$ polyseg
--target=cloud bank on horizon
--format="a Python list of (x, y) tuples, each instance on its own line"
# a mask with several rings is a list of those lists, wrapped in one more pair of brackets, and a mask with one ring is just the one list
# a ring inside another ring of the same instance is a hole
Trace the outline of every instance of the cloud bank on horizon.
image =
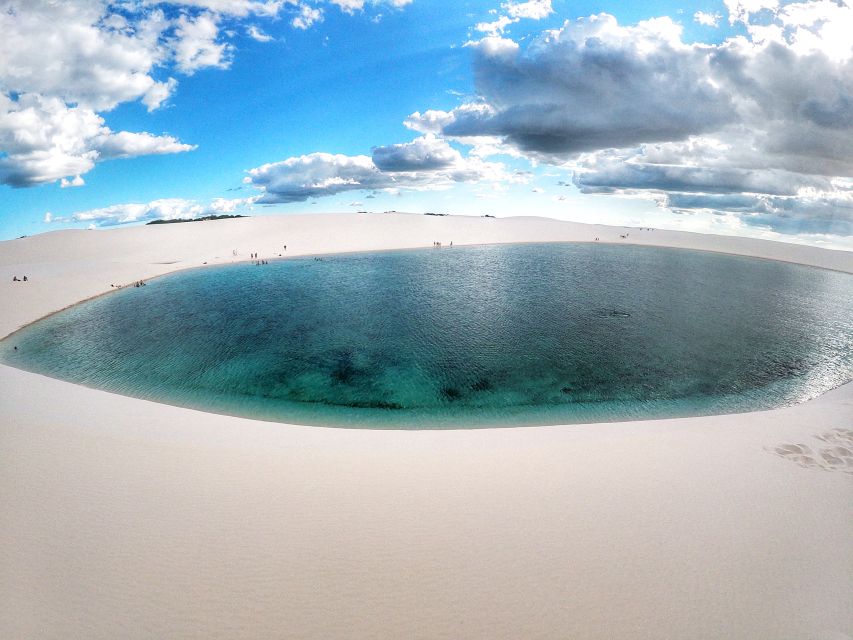
[[(745, 223), (767, 226), (781, 232), (850, 235), (853, 231), (853, 10), (847, 3), (826, 1), (782, 3), (772, 0), (726, 0), (730, 23), (742, 23), (747, 33), (715, 45), (683, 43), (681, 27), (666, 16), (623, 27), (608, 13), (566, 22), (561, 29), (546, 31), (525, 46), (494, 34), (472, 43), (478, 98), (449, 111), (414, 113), (405, 122), (411, 129), (465, 142), (485, 137), (539, 162), (570, 167), (580, 192), (653, 198), (676, 213), (695, 210), (737, 214)], [(704, 13), (695, 19), (706, 24), (711, 20)]]
[[(529, 181), (531, 172), (517, 170), (520, 162), (533, 171), (546, 167), (565, 177), (566, 192), (650, 201), (678, 216), (700, 213), (783, 234), (816, 237), (853, 235), (853, 38), (853, 5), (847, 0), (724, 0), (720, 12), (685, 12), (684, 18), (708, 30), (727, 29), (725, 36), (712, 43), (687, 41), (684, 26), (668, 16), (655, 16), (627, 25), (608, 13), (568, 18), (527, 38), (508, 35), (516, 26), (556, 17), (551, 0), (505, 1), (472, 26), (464, 49), (470, 53), (474, 92), (447, 110), (429, 104), (398, 119), (418, 137), (393, 144), (371, 145), (370, 155), (344, 155), (333, 149), (312, 149), (245, 170), (243, 181), (255, 195), (234, 199), (219, 198), (207, 204), (177, 198), (105, 206), (47, 220), (105, 225), (143, 221), (158, 217), (189, 217), (245, 207), (312, 201), (348, 192), (385, 193), (449, 190), (461, 185), (486, 184), (498, 192)], [(150, 0), (54, 2), (49, 0), (0, 0), (0, 53), (0, 184), (23, 188), (58, 182), (62, 187), (79, 187), (98, 163), (117, 158), (193, 152), (197, 144), (162, 133), (112, 131), (104, 116), (124, 103), (138, 103), (151, 113), (164, 109), (184, 79), (206, 69), (228, 70), (238, 54), (233, 35), (239, 31), (258, 44), (272, 41), (271, 29), (284, 24), (297, 32), (320, 27), (330, 10), (351, 16), (370, 10), (405, 11), (412, 0)]]

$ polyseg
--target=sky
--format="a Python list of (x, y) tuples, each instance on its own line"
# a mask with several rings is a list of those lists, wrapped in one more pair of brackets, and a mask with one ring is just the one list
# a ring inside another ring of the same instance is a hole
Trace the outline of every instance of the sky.
[(853, 250), (853, 0), (724, 0), (621, 2), (610, 0), (175, 0), (0, 0), (0, 240), (65, 228), (107, 227), (224, 213), (257, 215), (355, 211), (548, 216), (568, 220), (753, 236)]

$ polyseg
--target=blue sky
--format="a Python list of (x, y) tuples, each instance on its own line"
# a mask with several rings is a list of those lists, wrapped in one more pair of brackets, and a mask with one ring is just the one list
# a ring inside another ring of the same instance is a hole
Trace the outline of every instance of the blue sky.
[(642, 225), (748, 235), (853, 249), (853, 64), (851, 7), (843, 0), (804, 2), (768, 0), (645, 2), (378, 0), (150, 0), (50, 2), (39, 0), (0, 0), (0, 239), (61, 228), (137, 224), (159, 217), (189, 217), (226, 211), (256, 215), (329, 211), (436, 211), (473, 215), (543, 215), (579, 221)]

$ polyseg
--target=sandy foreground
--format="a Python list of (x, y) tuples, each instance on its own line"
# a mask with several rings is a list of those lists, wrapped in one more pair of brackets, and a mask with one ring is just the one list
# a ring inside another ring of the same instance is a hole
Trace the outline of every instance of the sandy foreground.
[[(749, 414), (611, 424), (461, 431), (362, 431), (293, 426), (209, 414), (123, 397), (0, 366), (0, 638), (644, 638), (853, 639), (853, 468), (841, 449), (853, 450), (853, 384), (846, 385), (803, 405)], [(487, 242), (594, 241), (696, 248), (785, 260), (853, 272), (853, 254), (749, 239), (575, 224), (538, 218), (483, 218), (343, 214), (257, 218), (97, 231), (60, 231), (0, 243), (0, 336), (38, 318), (118, 285), (190, 267), (243, 260), (253, 251), (266, 258), (309, 254)]]

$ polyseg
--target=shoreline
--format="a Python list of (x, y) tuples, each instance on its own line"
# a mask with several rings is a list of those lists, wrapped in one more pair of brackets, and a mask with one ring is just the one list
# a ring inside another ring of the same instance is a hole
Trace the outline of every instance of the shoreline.
[[(836, 273), (853, 274), (853, 255), (851, 255), (851, 267), (847, 269), (822, 266), (811, 263), (709, 249), (692, 248), (660, 244), (620, 243), (609, 241), (567, 240), (560, 241), (543, 240), (522, 242), (492, 242), (461, 244), (456, 247), (461, 248), (506, 245), (551, 244), (594, 244), (606, 246), (622, 246), (663, 249), (681, 251), (691, 251), (773, 262), (781, 262), (806, 268), (830, 271)], [(270, 261), (292, 260), (315, 257), (333, 257), (392, 252), (442, 250), (449, 247), (436, 248), (418, 245), (389, 248), (348, 251), (305, 253), (287, 256), (275, 256), (262, 259)], [(33, 319), (0, 337), (0, 342), (10, 338), (16, 333), (42, 320), (76, 306), (132, 286), (134, 284), (123, 284), (77, 301)], [(190, 271), (241, 264), (251, 264), (254, 259), (244, 259), (239, 261), (208, 264), (182, 266), (175, 269), (138, 280), (150, 281), (176, 274)], [(623, 227), (612, 227), (617, 230)]]
[[(619, 231), (638, 231), (638, 227), (622, 227), (566, 222), (540, 217), (480, 218), (461, 216), (441, 216), (431, 220), (467, 223), (474, 221), (492, 226), (504, 221), (515, 224), (534, 226), (538, 222), (554, 225), (570, 237), (518, 240), (506, 237), (478, 242), (456, 242), (458, 247), (483, 245), (520, 244), (576, 243), (680, 249), (784, 262), (842, 273), (853, 274), (853, 252), (730, 236), (707, 235), (690, 232), (660, 230), (640, 231), (641, 234), (659, 234), (660, 242), (637, 241), (637, 237), (623, 240)], [(13, 243), (54, 236), (73, 234), (104, 234), (162, 228), (210, 225), (248, 221), (262, 221), (264, 227), (269, 221), (288, 216), (270, 216), (230, 219), (173, 225), (161, 225), (92, 230), (59, 230), (0, 242), (0, 273), (9, 276), (11, 264), (2, 261), (3, 251)], [(369, 246), (365, 248), (295, 251), (284, 257), (270, 252), (259, 258), (271, 260), (304, 257), (341, 255), (388, 251), (429, 249), (425, 238), (419, 243), (392, 243), (388, 246)], [(174, 260), (148, 262), (146, 266), (167, 267), (139, 277), (126, 278), (123, 282), (151, 279), (185, 270), (242, 262), (252, 262), (247, 258), (228, 260), (229, 256), (216, 256), (199, 264), (200, 258), (194, 261)], [(381, 229), (382, 222), (393, 219), (405, 221), (431, 217), (409, 214), (305, 214), (289, 218), (299, 222), (348, 220), (379, 222), (376, 229)], [(66, 302), (60, 307), (51, 309), (12, 328), (5, 325), (4, 318), (0, 313), (0, 340), (4, 340), (17, 331), (44, 318), (78, 304), (113, 292), (112, 288), (100, 288), (80, 298)], [(746, 246), (725, 248), (694, 245), (709, 240), (721, 244), (746, 242)], [(770, 246), (780, 255), (769, 256), (762, 254)], [(595, 233), (603, 234), (605, 230), (609, 234), (596, 242)], [(0, 280), (0, 293), (10, 284)], [(784, 255), (788, 249), (799, 254), (795, 256)]]
[[(184, 638), (378, 637), (515, 639), (528, 637), (627, 640), (670, 638), (853, 638), (853, 467), (839, 451), (853, 449), (853, 382), (804, 403), (770, 410), (696, 417), (512, 428), (401, 430), (300, 426), (209, 413), (100, 391), (0, 364), (0, 636), (26, 639), (179, 637)], [(535, 219), (471, 219), (348, 215), (255, 218), (97, 231), (59, 232), (0, 243), (1, 335), (22, 321), (110, 292), (109, 282), (144, 280), (189, 268), (231, 263), (231, 250), (258, 251), (275, 237), (316, 256), (319, 249), (396, 250), (402, 243), (451, 235), (456, 247), (482, 240), (492, 244), (539, 237), (549, 242), (617, 236), (626, 230)], [(853, 273), (853, 253), (654, 231), (663, 240), (752, 249), (764, 256), (790, 251), (794, 258), (812, 257)], [(14, 270), (32, 276), (24, 288), (10, 282)]]
[[(451, 426), (444, 424), (445, 420), (453, 421), (457, 418), (442, 418), (441, 423), (425, 426), (401, 427), (406, 430), (433, 430), (526, 428), (543, 426), (608, 424), (626, 422), (644, 422), (674, 419), (683, 419), (729, 415), (746, 415), (750, 413), (780, 409), (810, 402), (835, 389), (853, 383), (852, 378), (809, 399), (768, 407), (758, 407), (747, 411), (739, 410), (705, 413), (692, 413), (634, 417), (614, 417), (607, 419), (584, 419), (576, 421), (563, 421), (556, 419), (528, 420), (518, 423), (509, 422), (505, 423), (476, 420), (470, 424), (465, 421), (465, 416), (459, 416), (460, 426)], [(126, 398), (156, 402), (164, 405), (234, 418), (263, 421), (307, 427), (346, 429), (396, 430), (401, 428), (387, 425), (385, 419), (364, 424), (348, 424), (346, 420), (328, 423), (303, 421), (307, 418), (291, 420), (267, 415), (224, 411), (206, 407), (201, 403), (182, 404), (178, 401), (165, 398), (154, 399), (115, 391), (108, 391)], [(353, 251), (321, 252), (253, 259), (240, 259), (229, 262), (197, 265), (180, 265), (176, 262), (162, 263), (169, 266), (176, 265), (175, 269), (144, 279), (148, 281), (197, 270), (221, 268), (252, 264), (261, 259), (273, 262), (291, 260), (298, 260), (419, 251), (427, 252), (454, 248), (450, 247), (405, 246), (391, 249), (368, 249)], [(663, 245), (571, 240), (561, 241), (542, 240), (513, 243), (471, 243), (456, 246), (460, 249), (476, 247), (507, 245), (511, 246), (545, 244), (588, 244), (630, 247), (644, 249), (708, 253), (731, 256), (748, 260), (779, 261), (772, 258), (712, 250)], [(74, 303), (33, 320), (2, 337), (0, 341), (13, 340), (16, 334), (45, 319), (79, 305), (133, 286), (133, 284), (123, 284)], [(100, 388), (0, 362), (4, 366), (94, 390), (105, 390)], [(823, 269), (839, 273), (851, 273), (840, 269), (833, 269), (802, 262), (780, 261), (806, 268)], [(671, 400), (691, 400), (689, 397)], [(396, 417), (388, 416), (392, 423)]]

